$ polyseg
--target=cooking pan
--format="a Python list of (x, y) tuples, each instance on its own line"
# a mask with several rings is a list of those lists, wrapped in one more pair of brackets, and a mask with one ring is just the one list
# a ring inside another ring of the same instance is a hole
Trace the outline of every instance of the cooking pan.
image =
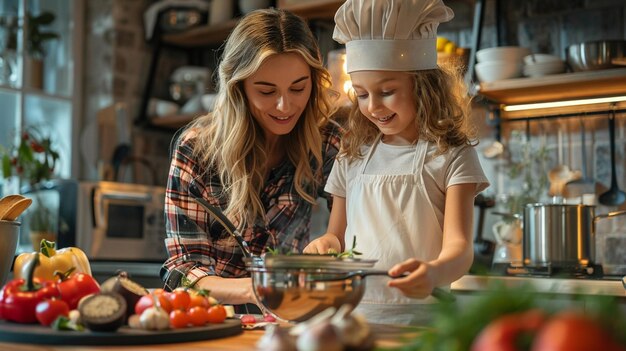
[[(248, 270), (251, 274), (253, 286), (256, 296), (263, 307), (280, 319), (295, 322), (304, 321), (331, 306), (338, 308), (344, 304), (350, 304), (355, 307), (360, 301), (365, 290), (365, 277), (369, 275), (382, 275), (381, 271), (368, 271), (377, 261), (349, 257), (345, 258), (332, 255), (302, 254), (276, 255), (266, 254), (262, 256), (255, 256), (232, 222), (216, 207), (211, 205), (204, 199), (195, 196), (195, 201), (216, 219), (235, 239), (244, 253), (244, 261)], [(440, 288), (435, 288), (431, 294), (440, 301), (455, 301), (454, 295)]]
[(618, 211), (599, 215), (595, 215), (595, 206), (578, 204), (547, 204), (535, 203), (526, 205), (524, 209), (523, 236), (523, 261), (525, 266), (532, 267), (573, 268), (587, 267), (595, 262), (595, 224), (598, 220), (626, 214), (626, 211)]

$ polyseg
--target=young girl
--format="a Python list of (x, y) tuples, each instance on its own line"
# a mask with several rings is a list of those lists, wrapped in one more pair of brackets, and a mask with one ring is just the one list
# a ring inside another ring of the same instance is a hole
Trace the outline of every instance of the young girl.
[(446, 286), (467, 272), (473, 260), (472, 236), (473, 198), (489, 185), (474, 150), (473, 133), (470, 125), (469, 99), (460, 75), (453, 70), (437, 66), (435, 41), (438, 23), (452, 18), (452, 11), (439, 0), (407, 0), (401, 1), (347, 0), (336, 13), (334, 39), (346, 44), (347, 62), (356, 101), (350, 116), (342, 147), (325, 188), (334, 198), (327, 233), (307, 246), (304, 253), (326, 253), (329, 249), (342, 251), (356, 239), (356, 250), (363, 253), (362, 258), (377, 259), (376, 268), (387, 270), (394, 278), (408, 271), (408, 276), (393, 279), (368, 276), (367, 291), (357, 310), (373, 322), (422, 323), (429, 320), (423, 305), (433, 299), (415, 300), (428, 297), (435, 287)]

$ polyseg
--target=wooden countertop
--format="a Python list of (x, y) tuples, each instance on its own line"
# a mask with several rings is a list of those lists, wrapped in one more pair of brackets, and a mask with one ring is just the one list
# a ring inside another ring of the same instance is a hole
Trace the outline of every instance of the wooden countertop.
[[(231, 350), (257, 350), (256, 344), (264, 333), (264, 330), (244, 330), (242, 333), (236, 336), (210, 340), (193, 342), (143, 345), (133, 346), (78, 346), (44, 345), (0, 342), (0, 350), (27, 351), (99, 351), (112, 350), (116, 351), (125, 350), (133, 351), (158, 350), (169, 350), (173, 351), (186, 350), (222, 350), (226, 351)], [(377, 347), (392, 347), (402, 345), (403, 338), (409, 338), (419, 333), (419, 328), (415, 328), (399, 326), (372, 324), (371, 326), (376, 338)]]

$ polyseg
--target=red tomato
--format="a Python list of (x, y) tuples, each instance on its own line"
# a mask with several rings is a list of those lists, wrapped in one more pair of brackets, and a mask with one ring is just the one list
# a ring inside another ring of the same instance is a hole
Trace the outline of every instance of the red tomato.
[(188, 308), (190, 309), (197, 306), (202, 307), (206, 309), (210, 306), (209, 300), (204, 296), (200, 294), (191, 292), (193, 293), (188, 294), (190, 295), (190, 300)]
[(58, 299), (46, 299), (36, 304), (36, 317), (40, 324), (47, 326), (51, 325), (59, 316), (63, 316), (68, 317), (70, 309), (68, 305), (65, 301)]
[(140, 298), (136, 304), (134, 310), (136, 315), (141, 315), (144, 310), (154, 305), (153, 294), (157, 297), (161, 308), (168, 313), (172, 312), (172, 307), (170, 301), (163, 290), (159, 295), (156, 291), (151, 294), (145, 295)]
[(545, 319), (544, 313), (539, 310), (524, 311), (526, 312), (507, 314), (498, 318), (486, 326), (478, 335), (475, 339), (471, 347), (471, 351), (518, 351), (517, 341), (524, 333), (532, 333), (538, 331)]
[(191, 298), (189, 293), (183, 289), (176, 289), (167, 295), (171, 305), (172, 310), (181, 310), (186, 311), (189, 306)]
[(169, 316), (170, 322), (170, 326), (175, 329), (187, 327), (190, 323), (190, 319), (188, 314), (184, 311), (180, 309), (175, 309), (170, 312)]
[(209, 307), (207, 311), (209, 316), (208, 321), (210, 323), (223, 323), (227, 316), (227, 314), (226, 310), (223, 305), (217, 305)]
[(587, 350), (620, 351), (626, 350), (626, 347), (618, 345), (609, 333), (602, 328), (602, 326), (592, 319), (579, 313), (570, 311), (566, 311), (558, 314), (548, 321), (542, 329), (538, 333), (532, 345), (531, 351), (583, 351)]
[(187, 312), (189, 319), (190, 323), (194, 326), (202, 326), (208, 323), (209, 318), (209, 314), (207, 309), (203, 307), (199, 306), (195, 306), (190, 308)]

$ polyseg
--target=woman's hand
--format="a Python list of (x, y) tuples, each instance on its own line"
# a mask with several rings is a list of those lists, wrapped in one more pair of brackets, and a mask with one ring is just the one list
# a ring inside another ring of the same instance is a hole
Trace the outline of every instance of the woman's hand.
[(341, 253), (341, 244), (339, 240), (335, 234), (327, 233), (314, 240), (308, 245), (304, 248), (303, 253), (310, 254), (326, 254), (333, 251), (337, 253)]
[(407, 276), (393, 279), (388, 282), (387, 286), (399, 289), (405, 296), (412, 298), (418, 298), (422, 299), (428, 297), (432, 292), (435, 287), (434, 268), (427, 263), (419, 261), (415, 259), (409, 259), (392, 267), (388, 272), (390, 276), (395, 277), (399, 276), (406, 272), (410, 272)]

